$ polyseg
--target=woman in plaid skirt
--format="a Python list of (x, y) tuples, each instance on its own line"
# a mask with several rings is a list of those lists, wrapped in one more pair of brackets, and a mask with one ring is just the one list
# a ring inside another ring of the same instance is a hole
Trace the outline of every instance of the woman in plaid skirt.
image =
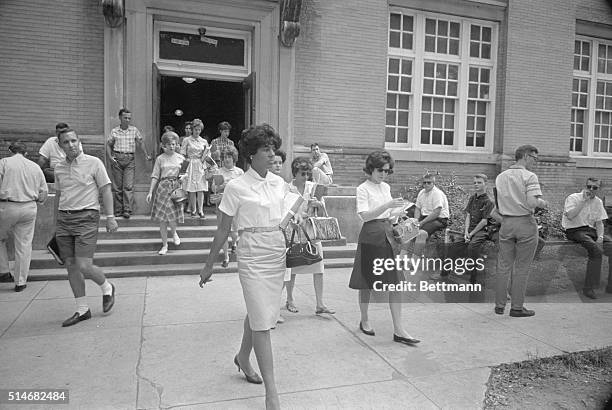
[(170, 226), (174, 243), (176, 246), (180, 245), (180, 239), (177, 233), (177, 223), (184, 223), (184, 217), (182, 203), (175, 203), (171, 197), (172, 192), (181, 185), (179, 175), (185, 157), (175, 152), (175, 150), (178, 140), (178, 135), (173, 132), (167, 132), (163, 134), (161, 141), (164, 153), (157, 157), (151, 177), (151, 183), (149, 192), (146, 198), (147, 203), (151, 202), (154, 191), (155, 195), (151, 211), (151, 218), (159, 222), (160, 226), (160, 233), (162, 241), (162, 247), (157, 254), (164, 255), (168, 252), (167, 241), (168, 238), (167, 231), (168, 224)]

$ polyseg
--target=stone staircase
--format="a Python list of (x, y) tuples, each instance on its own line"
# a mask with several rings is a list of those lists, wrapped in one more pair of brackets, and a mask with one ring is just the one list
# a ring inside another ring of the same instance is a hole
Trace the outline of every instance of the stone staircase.
[[(108, 278), (150, 276), (194, 275), (199, 273), (203, 264), (207, 259), (217, 225), (216, 216), (209, 210), (206, 214), (206, 219), (186, 217), (184, 224), (179, 225), (178, 232), (182, 242), (177, 248), (170, 239), (168, 244), (169, 252), (163, 256), (156, 254), (161, 247), (159, 232), (159, 226), (147, 216), (134, 216), (129, 220), (118, 218), (119, 230), (112, 234), (106, 232), (104, 218), (100, 222), (98, 241), (94, 263), (103, 268)], [(29, 280), (43, 280), (66, 279), (67, 275), (65, 268), (57, 264), (47, 250), (33, 250)], [(341, 240), (324, 242), (324, 262), (326, 268), (352, 267), (356, 244), (348, 244), (343, 237)], [(231, 256), (228, 268), (221, 267), (222, 255), (220, 255), (214, 269), (214, 273), (229, 273), (238, 271), (235, 256)]]

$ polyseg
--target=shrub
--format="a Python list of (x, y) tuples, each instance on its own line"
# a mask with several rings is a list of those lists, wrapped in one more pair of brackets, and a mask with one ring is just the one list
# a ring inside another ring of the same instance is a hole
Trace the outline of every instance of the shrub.
[[(473, 192), (458, 184), (456, 175), (452, 172), (449, 176), (442, 175), (436, 170), (426, 170), (426, 173), (436, 175), (436, 186), (442, 190), (446, 195), (448, 200), (450, 216), (449, 221), (449, 228), (455, 231), (463, 232), (464, 228), (465, 216), (464, 210)], [(550, 203), (548, 209), (544, 210), (537, 210), (535, 215), (539, 225), (542, 225), (542, 237), (550, 239), (565, 239), (565, 235), (561, 226), (561, 219), (563, 211), (562, 205)], [(412, 202), (416, 202), (417, 195), (422, 188), (421, 181), (421, 177), (412, 176), (409, 183), (399, 188), (398, 194), (404, 198)], [(487, 193), (492, 201), (494, 201), (492, 187), (487, 188)]]

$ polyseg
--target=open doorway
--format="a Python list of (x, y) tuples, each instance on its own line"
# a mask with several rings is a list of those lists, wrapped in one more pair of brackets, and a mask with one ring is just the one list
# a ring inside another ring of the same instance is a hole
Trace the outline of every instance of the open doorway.
[[(205, 127), (201, 135), (211, 141), (218, 136), (217, 126), (220, 121), (228, 121), (232, 127), (230, 137), (237, 145), (241, 132), (245, 127), (246, 122), (245, 105), (247, 94), (242, 82), (222, 81), (202, 79), (197, 79), (189, 84), (179, 77), (161, 75), (160, 92), (159, 120), (160, 134), (164, 126), (171, 125), (180, 136), (184, 136), (184, 122), (198, 118), (202, 120)], [(177, 115), (180, 109), (181, 115)]]

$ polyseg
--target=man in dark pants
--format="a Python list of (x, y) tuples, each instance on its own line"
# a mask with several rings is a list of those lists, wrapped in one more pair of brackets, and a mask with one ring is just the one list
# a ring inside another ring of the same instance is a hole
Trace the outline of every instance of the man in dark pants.
[(600, 180), (592, 177), (587, 179), (585, 188), (580, 192), (569, 195), (565, 201), (562, 225), (568, 239), (578, 243), (588, 251), (588, 257), (583, 292), (586, 297), (596, 299), (595, 289), (599, 287), (601, 272), (604, 236), (604, 227), (603, 223), (608, 217), (601, 199), (596, 194), (600, 187)]
[[(473, 177), (473, 181), (475, 192), (469, 199), (468, 203), (465, 209), (466, 215), (465, 224), (464, 239), (467, 246), (468, 257), (474, 260), (481, 257), (483, 243), (491, 239), (489, 234), (485, 229), (492, 210), (494, 206), (486, 192), (486, 186), (487, 176), (483, 174), (478, 174)], [(473, 268), (470, 272), (470, 280), (473, 284), (476, 280), (477, 271)]]
[(524, 308), (524, 300), (529, 272), (529, 267), (534, 258), (538, 243), (538, 228), (534, 215), (535, 207), (546, 208), (548, 203), (541, 198), (542, 194), (537, 175), (529, 170), (535, 166), (538, 159), (538, 149), (531, 145), (523, 145), (515, 151), (516, 163), (500, 174), (496, 179), (498, 213), (503, 217), (499, 234), (499, 249), (496, 279), (495, 314), (503, 314), (507, 300), (508, 282), (510, 278), (511, 307), (510, 316), (515, 317), (527, 317), (535, 315), (535, 311)]
[(153, 159), (148, 153), (141, 134), (137, 128), (131, 125), (132, 113), (123, 107), (119, 112), (120, 126), (113, 128), (107, 141), (107, 153), (111, 166), (112, 188), (114, 204), (115, 216), (122, 216), (128, 220), (133, 210), (133, 193), (135, 174), (135, 156), (136, 144), (142, 149), (147, 160)]

